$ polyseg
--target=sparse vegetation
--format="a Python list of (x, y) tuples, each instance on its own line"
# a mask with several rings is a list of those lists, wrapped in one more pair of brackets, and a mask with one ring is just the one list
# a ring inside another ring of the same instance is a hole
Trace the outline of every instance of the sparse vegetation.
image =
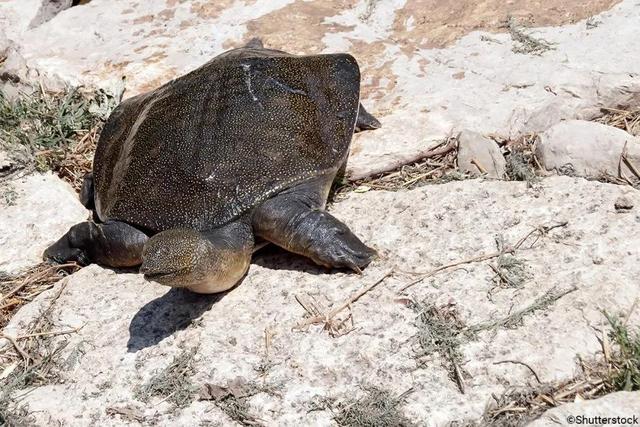
[(411, 389), (397, 396), (386, 390), (373, 386), (364, 386), (365, 395), (359, 398), (352, 398), (339, 401), (333, 398), (317, 397), (309, 403), (309, 412), (319, 410), (330, 410), (333, 414), (333, 419), (338, 425), (348, 427), (406, 427), (416, 425), (401, 412), (401, 408), (404, 404), (406, 398), (413, 390)]
[(477, 426), (522, 426), (539, 417), (549, 409), (577, 399), (594, 399), (615, 391), (640, 391), (640, 330), (631, 331), (622, 319), (605, 313), (609, 328), (607, 335), (608, 339), (602, 339), (603, 353), (592, 361), (581, 360), (579, 365), (581, 372), (576, 377), (566, 381), (551, 383), (542, 383), (510, 387), (500, 396), (493, 396), (493, 401), (486, 409), (481, 420), (456, 423), (454, 425)]
[(506, 25), (509, 33), (515, 43), (516, 43), (512, 49), (514, 53), (527, 54), (535, 55), (539, 56), (548, 51), (554, 49), (553, 44), (543, 39), (534, 38), (534, 37), (526, 33), (521, 25), (513, 17), (509, 17)]
[(81, 267), (74, 263), (55, 265), (45, 263), (41, 263), (21, 274), (16, 276), (0, 272), (0, 329), (5, 327), (14, 313), (25, 304), (33, 300), (36, 296), (52, 287), (59, 280), (76, 271)]
[(52, 170), (78, 189), (82, 178), (90, 169), (93, 153), (99, 132), (110, 113), (120, 100), (121, 94), (113, 96), (103, 91), (84, 93), (76, 88), (70, 88), (60, 93), (48, 93), (36, 88), (30, 93), (22, 93), (15, 99), (10, 99), (4, 92), (0, 91), (0, 148), (14, 154), (21, 168), (34, 168), (41, 171)]
[(334, 202), (341, 199), (349, 192), (356, 192), (361, 193), (373, 190), (399, 191), (405, 189), (413, 189), (427, 184), (444, 182), (465, 179), (465, 175), (458, 173), (455, 169), (455, 161), (457, 154), (457, 138), (451, 137), (439, 144), (425, 157), (409, 164), (400, 166), (395, 169), (352, 182), (342, 179), (334, 184), (329, 200)]
[(533, 160), (533, 155), (522, 152), (516, 151), (506, 156), (506, 172), (509, 179), (515, 181), (525, 181), (528, 183), (533, 183), (538, 181)]
[(493, 320), (477, 324), (470, 327), (468, 331), (474, 334), (484, 331), (489, 331), (502, 328), (511, 329), (521, 326), (524, 318), (538, 311), (544, 310), (548, 308), (561, 298), (570, 293), (576, 291), (577, 288), (574, 287), (563, 290), (552, 288), (536, 299), (529, 305), (521, 309), (513, 311), (509, 315)]
[(2, 199), (4, 199), (4, 203), (8, 206), (14, 206), (18, 195), (13, 186), (9, 185), (3, 189), (2, 190)]
[(460, 317), (454, 304), (448, 304), (440, 307), (426, 301), (413, 304), (413, 308), (418, 314), (415, 325), (418, 330), (415, 337), (418, 347), (415, 354), (421, 366), (424, 362), (424, 358), (437, 354), (443, 359), (450, 377), (458, 386), (461, 393), (465, 393), (465, 376), (467, 375), (462, 366), (463, 362), (462, 354), (460, 349), (462, 345), (477, 338), (479, 333), (504, 328), (514, 328), (520, 326), (525, 317), (538, 311), (546, 309), (565, 295), (575, 290), (575, 288), (563, 291), (552, 288), (529, 305), (504, 317), (470, 326), (466, 326)]
[(635, 136), (640, 136), (640, 108), (631, 109), (611, 108), (602, 108), (601, 111), (603, 115), (595, 120), (597, 122), (622, 129)]
[[(604, 108), (600, 111), (604, 114), (594, 121), (621, 129), (635, 136), (640, 136), (640, 108), (631, 109), (615, 108)], [(621, 169), (620, 176), (613, 176), (605, 173), (599, 180), (605, 182), (624, 185), (629, 185), (640, 190), (640, 166), (632, 161), (627, 152), (626, 146), (620, 160), (620, 166), (625, 166), (629, 169), (628, 177)]]
[(588, 18), (585, 24), (585, 25), (588, 30), (591, 29), (597, 28), (602, 22), (595, 17), (591, 17), (589, 18)]
[(231, 419), (242, 425), (249, 426), (259, 426), (263, 425), (263, 421), (253, 415), (250, 405), (249, 400), (252, 396), (262, 393), (276, 394), (276, 387), (269, 385), (260, 385), (252, 381), (247, 381), (242, 378), (237, 378), (225, 386), (221, 386), (212, 384), (205, 384), (202, 388), (200, 392), (199, 400), (206, 400), (211, 401)]
[(498, 247), (501, 253), (497, 258), (495, 265), (491, 264), (489, 265), (495, 273), (494, 278), (496, 282), (496, 287), (503, 288), (521, 288), (531, 276), (527, 270), (525, 262), (511, 254), (503, 253), (504, 249), (504, 241), (501, 235), (496, 240)]
[(503, 287), (519, 288), (522, 287), (530, 275), (526, 269), (526, 263), (520, 259), (510, 255), (505, 255), (498, 257), (497, 266), (494, 267), (499, 285)]
[(527, 134), (513, 140), (505, 139), (496, 142), (503, 147), (506, 163), (505, 167), (508, 180), (526, 182), (529, 187), (533, 187), (539, 182), (538, 169), (540, 168), (534, 153), (534, 145), (538, 138), (538, 134)]
[(247, 426), (256, 426), (263, 425), (252, 415), (252, 411), (248, 401), (247, 397), (243, 396), (239, 397), (232, 394), (227, 395), (227, 396), (216, 401), (216, 406), (222, 410), (228, 417), (242, 425)]
[(466, 326), (462, 321), (454, 304), (449, 304), (439, 307), (426, 301), (422, 303), (415, 303), (411, 306), (418, 314), (415, 325), (418, 330), (416, 338), (418, 346), (415, 355), (420, 364), (425, 364), (424, 359), (436, 353), (440, 355), (452, 381), (456, 382), (461, 392), (464, 392), (464, 372), (461, 366), (463, 361), (460, 346), (470, 338), (465, 334)]
[(27, 328), (24, 335), (15, 337), (2, 334), (0, 338), (9, 341), (0, 352), (0, 425), (26, 425), (30, 423), (28, 413), (25, 407), (20, 405), (14, 396), (16, 392), (34, 386), (40, 386), (64, 380), (65, 362), (61, 354), (68, 344), (67, 335), (78, 331), (76, 330), (54, 330), (54, 324), (52, 320), (52, 310), (64, 287), (64, 285), (52, 298), (48, 305), (34, 320)]
[[(457, 148), (457, 137), (450, 137), (432, 150), (427, 156), (412, 163), (400, 166), (395, 169), (351, 182), (343, 177), (335, 182), (329, 198), (330, 202), (338, 201), (351, 192), (362, 193), (374, 190), (396, 191), (413, 189), (429, 184), (439, 184), (468, 179), (469, 175), (461, 172), (456, 168)], [(507, 180), (524, 181), (532, 188), (540, 180), (536, 172), (539, 168), (533, 150), (533, 145), (537, 138), (536, 134), (528, 134), (513, 140), (502, 139), (496, 141), (502, 148), (505, 153)]]
[(630, 331), (626, 323), (618, 317), (605, 314), (611, 329), (609, 336), (612, 341), (618, 348), (614, 355), (608, 359), (611, 367), (608, 379), (608, 387), (613, 390), (634, 391), (640, 391), (640, 328), (634, 331)]
[(137, 387), (134, 391), (134, 395), (136, 399), (147, 403), (153, 397), (159, 397), (172, 403), (175, 407), (180, 408), (188, 406), (195, 398), (196, 389), (192, 383), (191, 378), (194, 373), (193, 360), (197, 350), (197, 346), (187, 349), (183, 349), (172, 361), (168, 366), (157, 372), (145, 383)]

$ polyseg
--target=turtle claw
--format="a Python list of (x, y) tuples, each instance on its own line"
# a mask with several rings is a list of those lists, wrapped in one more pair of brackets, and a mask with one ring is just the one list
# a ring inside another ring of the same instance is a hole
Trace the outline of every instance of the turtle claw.
[(362, 274), (362, 269), (377, 257), (377, 252), (373, 249), (368, 247), (357, 238), (347, 227), (343, 225), (345, 230), (337, 229), (330, 239), (325, 239), (323, 248), (318, 248), (315, 261), (323, 265), (328, 265), (335, 268), (346, 268), (351, 270), (358, 274)]

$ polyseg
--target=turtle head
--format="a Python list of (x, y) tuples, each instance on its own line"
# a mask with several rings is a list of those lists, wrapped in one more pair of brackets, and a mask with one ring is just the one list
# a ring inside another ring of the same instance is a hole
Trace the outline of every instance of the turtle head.
[(195, 279), (198, 279), (196, 272), (198, 260), (203, 258), (206, 252), (206, 242), (201, 239), (198, 232), (185, 229), (173, 229), (159, 233), (152, 237), (145, 245), (143, 251), (143, 262), (139, 271), (144, 274), (145, 279), (155, 281), (164, 285), (175, 287), (185, 287)]
[(191, 229), (171, 229), (155, 235), (145, 244), (142, 255), (143, 261), (139, 271), (144, 274), (145, 279), (172, 287), (186, 288), (197, 293), (215, 293), (227, 290), (235, 285), (245, 273), (249, 265), (250, 255), (226, 247), (222, 244), (216, 242), (215, 235), (210, 236)]

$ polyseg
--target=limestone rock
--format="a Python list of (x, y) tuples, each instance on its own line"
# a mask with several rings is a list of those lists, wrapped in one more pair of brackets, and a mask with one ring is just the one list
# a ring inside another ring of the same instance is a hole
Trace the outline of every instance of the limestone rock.
[(36, 27), (50, 20), (63, 11), (71, 7), (74, 2), (71, 0), (42, 0), (37, 13), (28, 26), (32, 28)]
[[(18, 312), (3, 333), (13, 335), (23, 334), (30, 321), (51, 305), (52, 331), (83, 327), (76, 333), (51, 338), (68, 343), (60, 355), (65, 361), (64, 382), (36, 387), (28, 393), (15, 393), (36, 425), (129, 425), (123, 411), (144, 423), (162, 426), (211, 424), (228, 426), (233, 421), (211, 400), (194, 401), (180, 410), (161, 395), (142, 403), (138, 387), (170, 365), (176, 356), (194, 350), (190, 386), (195, 390), (208, 384), (215, 390), (237, 384), (239, 380), (273, 390), (272, 394), (258, 391), (244, 401), (250, 414), (266, 425), (333, 425), (330, 410), (308, 410), (315, 397), (330, 397), (342, 400), (363, 395), (362, 385), (376, 385), (397, 395), (414, 387), (401, 410), (417, 424), (434, 426), (461, 419), (479, 419), (492, 393), (500, 394), (507, 387), (536, 381), (525, 366), (495, 362), (515, 359), (531, 366), (543, 382), (571, 379), (576, 371), (576, 356), (590, 357), (601, 349), (595, 331), (606, 324), (601, 309), (627, 313), (640, 292), (636, 285), (640, 272), (640, 218), (635, 213), (620, 215), (614, 209), (614, 201), (622, 195), (639, 204), (640, 192), (631, 188), (566, 177), (553, 177), (542, 180), (539, 189), (528, 189), (526, 183), (476, 180), (428, 186), (409, 191), (355, 193), (333, 206), (332, 213), (344, 220), (364, 241), (378, 249), (382, 256), (360, 275), (321, 269), (301, 258), (273, 249), (257, 254), (243, 283), (225, 295), (207, 296), (189, 294), (145, 282), (140, 275), (90, 266), (68, 277)], [(460, 349), (467, 393), (462, 395), (448, 373), (446, 361), (437, 352), (418, 364), (416, 313), (410, 305), (424, 300), (437, 306), (453, 307), (466, 325), (495, 321), (528, 306), (554, 288), (558, 291), (572, 291), (509, 328), (498, 328), (463, 342)], [(512, 245), (537, 226), (569, 221), (567, 227), (554, 229), (516, 254), (531, 275), (516, 288), (499, 286), (487, 262), (467, 264), (432, 277), (402, 293), (400, 289), (415, 278), (406, 271), (426, 271), (448, 263), (496, 251), (497, 235)], [(319, 324), (296, 331), (295, 327), (306, 315), (297, 298), (323, 312), (381, 277), (392, 268), (396, 273), (351, 305), (354, 331), (333, 339)], [(640, 314), (636, 312), (629, 325), (640, 325)]]
[(4, 33), (6, 37), (18, 43), (23, 33), (48, 21), (64, 10), (72, 6), (72, 0), (20, 0), (18, 1), (4, 1), (0, 2), (0, 34)]
[[(640, 392), (616, 392), (594, 400), (583, 401), (565, 404), (559, 407), (549, 410), (539, 419), (529, 424), (529, 427), (556, 427), (560, 425), (566, 426), (573, 425), (637, 425), (640, 421)], [(618, 422), (614, 423), (610, 422), (598, 421), (596, 417), (605, 418), (625, 418), (625, 422)], [(585, 417), (580, 420), (577, 419), (578, 416)]]
[(506, 162), (496, 142), (475, 132), (465, 130), (461, 132), (458, 138), (458, 149), (457, 158), (458, 168), (461, 172), (470, 174), (474, 176), (482, 175), (486, 173), (487, 177), (500, 179), (505, 177)]
[(566, 174), (598, 179), (606, 175), (620, 177), (620, 171), (629, 178), (634, 176), (630, 168), (620, 159), (626, 146), (626, 158), (640, 170), (640, 138), (635, 137), (620, 129), (598, 123), (579, 120), (569, 120), (555, 125), (542, 134), (535, 148), (535, 153), (543, 168)]
[(42, 261), (42, 253), (46, 247), (64, 234), (71, 226), (88, 218), (89, 213), (80, 203), (76, 194), (71, 187), (52, 174), (36, 174), (0, 184), (0, 271), (11, 274), (17, 273)]
[(18, 1), (6, 1), (0, 2), (0, 33), (4, 33), (6, 37), (14, 41), (18, 41), (23, 32), (27, 30), (30, 24), (37, 15), (42, 5), (43, 0), (22, 0)]
[[(25, 76), (57, 88), (63, 83), (101, 87), (127, 76), (127, 97), (156, 87), (199, 66), (226, 49), (240, 46), (252, 37), (262, 37), (267, 46), (297, 54), (345, 51), (353, 53), (360, 63), (363, 77), (362, 97), (369, 110), (383, 121), (382, 130), (355, 135), (347, 174), (354, 179), (394, 167), (418, 158), (450, 135), (462, 129), (509, 138), (542, 131), (564, 119), (592, 119), (602, 106), (635, 105), (640, 101), (640, 52), (633, 43), (619, 43), (636, 38), (640, 11), (635, 0), (590, 0), (576, 3), (545, 0), (542, 5), (520, 0), (508, 4), (495, 0), (472, 2), (438, 2), (425, 22), (423, 6), (419, 0), (373, 2), (364, 0), (344, 2), (333, 0), (248, 2), (232, 1), (187, 1), (93, 0), (86, 4), (66, 10), (47, 22), (25, 32), (19, 40), (19, 48), (4, 63), (12, 68), (10, 75)], [(508, 15), (533, 18), (539, 27), (522, 29), (529, 35), (552, 43), (551, 48), (540, 55), (517, 53), (518, 44), (501, 26)], [(25, 73), (15, 68), (23, 61), (12, 57), (24, 58)], [(469, 32), (476, 27), (490, 32)], [(0, 5), (30, 3), (14, 1)]]

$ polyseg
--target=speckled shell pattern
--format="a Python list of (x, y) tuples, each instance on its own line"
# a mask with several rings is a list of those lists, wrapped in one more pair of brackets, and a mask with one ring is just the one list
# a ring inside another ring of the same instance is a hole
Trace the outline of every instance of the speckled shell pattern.
[(272, 50), (243, 48), (224, 53), (189, 74), (176, 79), (153, 91), (127, 100), (118, 106), (107, 122), (98, 144), (94, 160), (95, 199), (97, 212), (101, 220), (120, 220), (153, 232), (182, 227), (200, 230), (214, 229), (243, 215), (277, 193), (318, 175), (335, 173), (346, 160), (358, 112), (360, 77), (357, 61), (348, 54), (296, 56)]

